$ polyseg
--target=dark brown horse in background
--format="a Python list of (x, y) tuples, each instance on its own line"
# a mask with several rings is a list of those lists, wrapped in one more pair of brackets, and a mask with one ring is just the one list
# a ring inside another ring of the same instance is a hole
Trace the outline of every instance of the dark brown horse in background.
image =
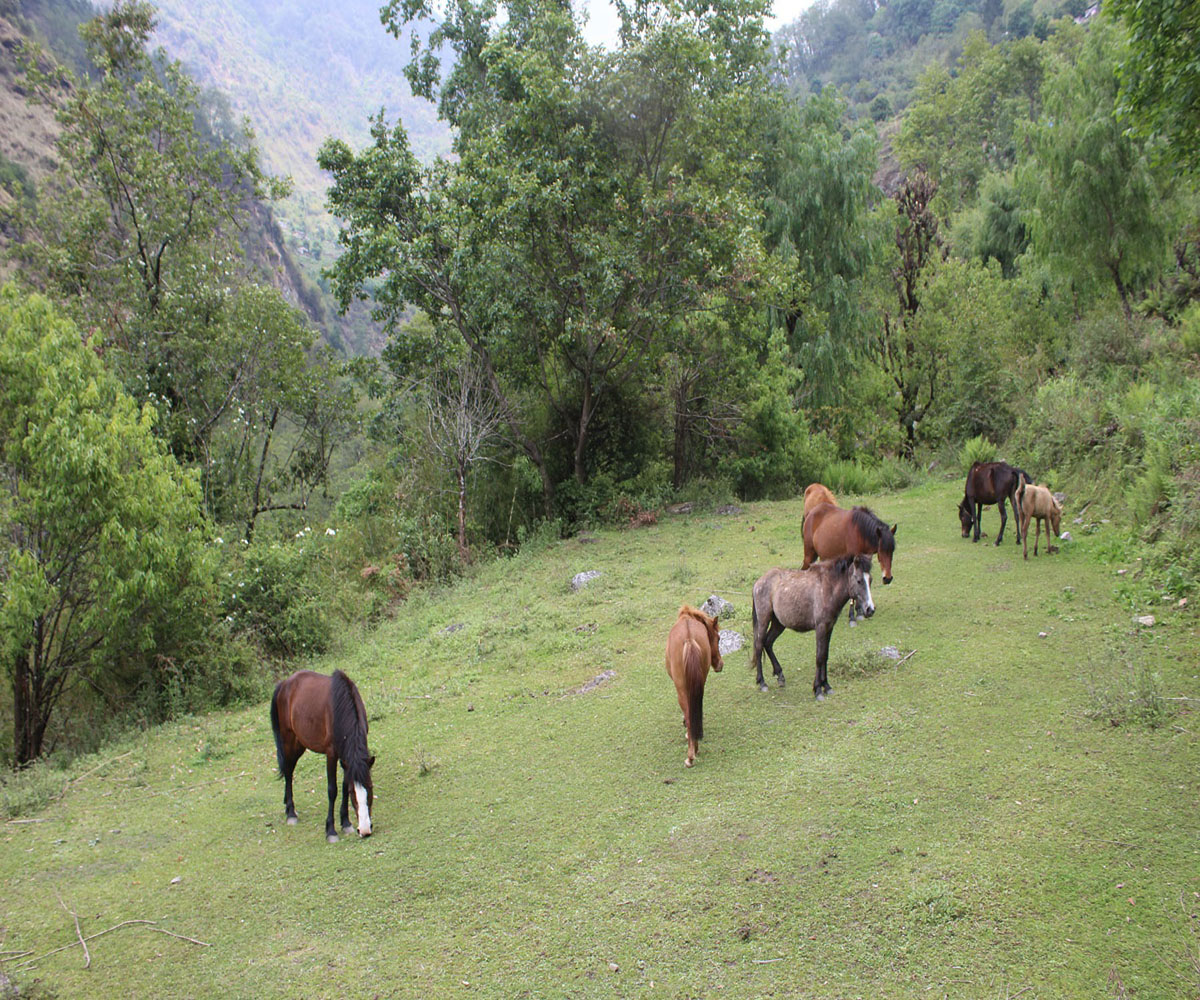
[(1001, 518), (1001, 526), (995, 542), (998, 547), (1001, 543), (1007, 519), (1006, 501), (1011, 503), (1016, 524), (1015, 528), (1017, 544), (1021, 542), (1021, 512), (1018, 492), (1023, 483), (1032, 481), (1032, 477), (1023, 470), (1002, 462), (975, 462), (967, 475), (964, 496), (958, 507), (963, 539), (973, 533), (973, 541), (978, 542), (980, 538), (982, 509), (984, 505), (998, 504)]
[(898, 525), (890, 527), (867, 507), (858, 506), (848, 511), (827, 502), (815, 506), (805, 517), (803, 527), (804, 560), (802, 568), (807, 569), (815, 560), (836, 558), (846, 555), (867, 555), (878, 554), (885, 585), (892, 581), (892, 559), (895, 547), (895, 535)]
[(276, 746), (279, 774), (285, 781), (284, 805), (288, 825), (295, 825), (297, 818), (293, 798), (293, 774), (297, 761), (306, 749), (326, 755), (329, 804), (326, 825), (327, 840), (332, 843), (339, 839), (332, 819), (337, 793), (337, 768), (340, 760), (344, 776), (340, 818), (343, 835), (353, 833), (348, 814), (349, 799), (353, 797), (359, 835), (364, 838), (372, 834), (370, 810), (374, 800), (371, 771), (375, 758), (369, 754), (367, 743), (368, 722), (362, 698), (353, 682), (339, 669), (329, 676), (302, 669), (278, 683), (272, 696), (270, 713)]
[(782, 669), (773, 651), (774, 641), (787, 629), (816, 632), (816, 669), (813, 686), (814, 695), (820, 702), (831, 689), (827, 679), (827, 661), (831, 633), (838, 616), (847, 602), (854, 600), (865, 618), (875, 613), (870, 588), (870, 556), (847, 556), (834, 561), (819, 563), (808, 569), (792, 570), (777, 568), (768, 571), (754, 584), (752, 618), (754, 636), (752, 660), (760, 690), (767, 691), (762, 670), (762, 655), (764, 649), (771, 661), (779, 687), (785, 683)]
[(705, 682), (710, 668), (718, 672), (724, 667), (720, 652), (718, 621), (687, 605), (680, 608), (678, 619), (669, 633), (666, 650), (666, 669), (675, 686), (679, 703), (682, 710), (688, 746), (685, 767), (693, 766), (697, 750), (697, 743), (703, 736), (703, 698)]

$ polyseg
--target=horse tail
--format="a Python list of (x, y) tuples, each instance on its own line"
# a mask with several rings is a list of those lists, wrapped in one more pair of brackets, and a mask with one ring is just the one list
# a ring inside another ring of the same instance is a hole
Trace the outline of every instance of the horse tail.
[(353, 682), (341, 670), (334, 670), (331, 679), (331, 710), (334, 748), (350, 782), (366, 784), (369, 767), (367, 761), (366, 720), (360, 716), (359, 708), (360, 698)]
[(687, 686), (687, 696), (689, 705), (690, 735), (697, 740), (703, 738), (703, 699), (705, 675), (703, 660), (699, 644), (693, 640), (688, 642), (684, 652), (684, 670)]
[(277, 759), (277, 777), (284, 778), (284, 755), (278, 705), (278, 698), (283, 684), (281, 680), (275, 687), (270, 704), (270, 717), (275, 743)]

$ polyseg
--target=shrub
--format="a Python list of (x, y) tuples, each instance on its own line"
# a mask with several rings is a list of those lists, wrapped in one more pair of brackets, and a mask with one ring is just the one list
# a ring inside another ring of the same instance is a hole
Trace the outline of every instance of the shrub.
[(314, 581), (315, 565), (321, 545), (310, 529), (305, 529), (291, 543), (257, 542), (246, 549), (222, 578), (222, 602), (226, 622), (234, 633), (248, 638), (269, 655), (280, 657), (309, 656), (324, 652), (329, 646), (330, 622), (326, 612), (326, 603)]
[(1151, 729), (1159, 728), (1167, 723), (1172, 715), (1170, 705), (1161, 693), (1161, 682), (1159, 676), (1144, 665), (1137, 667), (1127, 663), (1123, 668), (1112, 670), (1103, 676), (1090, 678), (1087, 685), (1089, 702), (1084, 714), (1090, 719), (1108, 722), (1111, 726), (1131, 725)]
[(966, 441), (961, 448), (958, 455), (959, 462), (964, 477), (976, 462), (992, 462), (998, 460), (998, 448), (984, 436), (977, 436)]

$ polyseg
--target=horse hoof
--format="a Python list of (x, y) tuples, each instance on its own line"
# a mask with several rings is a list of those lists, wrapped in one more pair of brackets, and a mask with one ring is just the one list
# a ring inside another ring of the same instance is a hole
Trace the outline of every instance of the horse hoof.
[(825, 699), (825, 694), (822, 692), (815, 694), (815, 700), (818, 702), (823, 702)]
[(354, 828), (350, 826), (344, 826), (341, 832), (343, 836), (347, 837), (351, 837), (355, 832)]
[(328, 834), (326, 839), (329, 844), (337, 843), (339, 839), (336, 834)]
[(297, 825), (298, 821), (298, 817), (294, 816), (287, 816), (286, 821), (287, 825), (292, 826)]
[(694, 764), (694, 759), (685, 759), (685, 767), (691, 768)]

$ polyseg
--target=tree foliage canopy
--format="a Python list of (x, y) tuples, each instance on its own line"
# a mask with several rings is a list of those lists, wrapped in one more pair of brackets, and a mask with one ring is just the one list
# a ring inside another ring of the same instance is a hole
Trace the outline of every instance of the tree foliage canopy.
[(62, 319), (42, 297), (22, 298), (10, 287), (0, 291), (0, 450), (0, 662), (13, 687), (15, 715), (14, 755), (18, 764), (40, 757), (51, 715), (69, 687), (84, 680), (115, 697), (131, 677), (130, 664), (183, 649), (206, 625), (201, 608), (211, 587), (197, 476), (183, 472), (152, 432), (155, 410), (136, 406), (69, 320)]

